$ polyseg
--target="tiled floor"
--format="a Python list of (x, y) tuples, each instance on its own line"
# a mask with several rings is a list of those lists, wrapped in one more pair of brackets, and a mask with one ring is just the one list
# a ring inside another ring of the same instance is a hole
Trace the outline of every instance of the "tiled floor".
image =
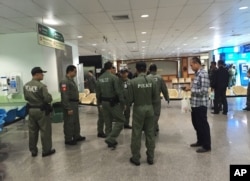
[(80, 114), (82, 130), (82, 134), (87, 137), (87, 141), (71, 147), (64, 145), (62, 123), (53, 123), (53, 145), (57, 152), (53, 156), (42, 158), (41, 153), (35, 158), (31, 157), (28, 148), (28, 137), (27, 122), (24, 126), (22, 122), (16, 123), (8, 127), (8, 132), (1, 133), (0, 168), (3, 173), (6, 181), (77, 181), (165, 181), (229, 181), (229, 164), (250, 164), (250, 112), (245, 112), (241, 111), (245, 103), (245, 98), (228, 98), (229, 104), (229, 112), (227, 116), (221, 114), (217, 115), (210, 114), (210, 108), (208, 111), (208, 119), (211, 127), (212, 145), (212, 152), (208, 153), (196, 153), (194, 148), (190, 148), (189, 144), (195, 141), (195, 133), (192, 126), (189, 112), (185, 114), (180, 113), (180, 101), (172, 101), (169, 106), (164, 102), (162, 106), (162, 112), (160, 120), (160, 134), (157, 139), (156, 143), (155, 158), (155, 165), (149, 166), (146, 162), (145, 147), (143, 141), (141, 151), (142, 155), (141, 162), (141, 166), (137, 167), (129, 164), (131, 131), (124, 129), (118, 139), (119, 144), (116, 150), (111, 151), (105, 144), (103, 139), (97, 138), (96, 133), (96, 129), (97, 111), (96, 107), (84, 106), (80, 107)]

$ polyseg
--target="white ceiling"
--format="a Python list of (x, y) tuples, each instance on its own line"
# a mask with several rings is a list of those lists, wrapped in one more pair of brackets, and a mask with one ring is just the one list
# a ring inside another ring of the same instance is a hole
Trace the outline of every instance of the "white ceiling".
[[(36, 22), (42, 23), (44, 19), (51, 17), (60, 21), (61, 25), (48, 25), (56, 29), (64, 35), (66, 41), (77, 41), (80, 55), (87, 55), (102, 54), (111, 59), (121, 59), (160, 58), (187, 55), (206, 51), (225, 46), (234, 46), (250, 43), (250, 0), (0, 0), (0, 34), (15, 33), (32, 32), (36, 31)], [(112, 15), (129, 15), (129, 20), (113, 20)], [(141, 14), (148, 14), (149, 18), (141, 18)], [(248, 6), (249, 8), (244, 10), (238, 10), (243, 6)], [(135, 43), (126, 43), (129, 41), (135, 41)], [(147, 32), (144, 36), (140, 32)], [(80, 34), (83, 38), (77, 38)], [(211, 30), (210, 27), (216, 27)], [(107, 38), (106, 42), (103, 37)]]

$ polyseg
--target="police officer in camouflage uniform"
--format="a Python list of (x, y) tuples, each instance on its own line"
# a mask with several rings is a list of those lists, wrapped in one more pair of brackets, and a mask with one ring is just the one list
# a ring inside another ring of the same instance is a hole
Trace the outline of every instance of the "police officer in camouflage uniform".
[(123, 87), (123, 91), (125, 100), (125, 105), (126, 107), (124, 113), (125, 119), (124, 128), (127, 129), (132, 129), (132, 128), (129, 124), (130, 114), (131, 104), (129, 104), (128, 99), (128, 88), (130, 85), (130, 79), (128, 79), (128, 70), (126, 69), (122, 69), (120, 72), (120, 76), (121, 86)]
[(61, 100), (63, 107), (64, 130), (65, 140), (65, 144), (68, 145), (76, 145), (78, 141), (83, 141), (86, 139), (85, 137), (80, 135), (80, 129), (79, 114), (79, 110), (78, 106), (79, 102), (79, 95), (78, 88), (73, 78), (77, 75), (77, 71), (75, 66), (73, 65), (69, 65), (66, 70), (66, 75), (65, 77), (60, 83)]
[(52, 149), (51, 125), (50, 114), (51, 110), (48, 111), (45, 107), (50, 107), (50, 103), (52, 102), (52, 96), (48, 93), (47, 86), (39, 81), (43, 80), (45, 71), (44, 71), (39, 67), (34, 67), (31, 71), (32, 76), (32, 80), (25, 84), (23, 88), (24, 96), (25, 100), (28, 102), (27, 106), (29, 117), (29, 149), (31, 153), (32, 157), (37, 156), (38, 150), (37, 146), (39, 131), (41, 135), (42, 153), (43, 157), (51, 155), (55, 153), (55, 149)]
[(131, 84), (128, 89), (129, 93), (129, 102), (134, 103), (133, 110), (132, 134), (131, 143), (131, 147), (132, 157), (130, 158), (130, 162), (137, 166), (141, 165), (140, 164), (140, 157), (141, 139), (142, 131), (144, 130), (146, 140), (147, 156), (147, 161), (151, 166), (154, 162), (155, 137), (154, 134), (154, 117), (153, 100), (157, 98), (158, 94), (155, 81), (151, 79), (146, 76), (146, 62), (136, 62), (136, 68), (139, 76), (131, 80)]
[(150, 74), (149, 73), (148, 77), (153, 79), (156, 83), (156, 90), (158, 94), (157, 98), (154, 100), (153, 101), (154, 114), (155, 128), (155, 136), (159, 130), (159, 126), (158, 121), (160, 116), (161, 108), (161, 99), (160, 94), (162, 93), (166, 101), (169, 103), (169, 96), (167, 87), (165, 83), (165, 82), (160, 75), (156, 74), (157, 70), (157, 66), (155, 64), (151, 64), (149, 68)]
[[(120, 133), (123, 128), (125, 120), (123, 113), (123, 108), (121, 107), (125, 107), (124, 102), (124, 97), (122, 88), (119, 82), (119, 78), (111, 73), (112, 69), (112, 64), (111, 62), (107, 62), (103, 65), (106, 71), (98, 78), (97, 82), (96, 91), (97, 103), (102, 106), (104, 122), (105, 122), (105, 132), (107, 136), (105, 140), (109, 148), (110, 147), (115, 148), (117, 144), (116, 138), (118, 137)], [(115, 119), (115, 123), (113, 129), (112, 127), (112, 123)]]

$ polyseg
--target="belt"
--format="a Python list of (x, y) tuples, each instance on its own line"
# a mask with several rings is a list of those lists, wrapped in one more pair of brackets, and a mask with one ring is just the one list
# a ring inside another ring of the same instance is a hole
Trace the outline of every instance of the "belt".
[(101, 97), (101, 100), (104, 101), (108, 101), (109, 102), (114, 100), (114, 97), (109, 98), (111, 97)]
[(79, 102), (79, 99), (69, 99), (70, 102)]

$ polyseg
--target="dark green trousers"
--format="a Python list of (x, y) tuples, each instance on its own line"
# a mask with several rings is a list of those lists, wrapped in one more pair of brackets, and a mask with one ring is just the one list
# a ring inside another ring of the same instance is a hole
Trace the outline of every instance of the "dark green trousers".
[(147, 152), (147, 157), (152, 160), (154, 159), (155, 140), (154, 129), (154, 113), (152, 105), (147, 105), (145, 106), (134, 106), (133, 109), (133, 116), (132, 129), (131, 148), (132, 156), (133, 160), (138, 161), (139, 161), (141, 156), (140, 153), (141, 145), (141, 141), (142, 131), (144, 130), (146, 141), (145, 146), (146, 144)]
[(29, 150), (33, 153), (37, 153), (38, 151), (37, 145), (39, 133), (40, 130), (41, 143), (42, 145), (42, 152), (45, 153), (49, 152), (50, 151), (52, 147), (51, 126), (51, 122), (50, 115), (46, 116), (44, 111), (42, 111), (38, 108), (31, 108), (29, 111), (29, 135)]
[(129, 125), (130, 113), (131, 106), (128, 104), (126, 104), (126, 108), (124, 112), (125, 120), (124, 126), (125, 125)]
[(104, 133), (104, 124), (103, 111), (101, 107), (99, 106), (97, 106), (98, 110), (98, 115), (97, 128), (97, 132), (100, 133)]
[(80, 130), (79, 113), (78, 102), (71, 102), (71, 106), (73, 110), (73, 115), (68, 115), (68, 110), (64, 109), (63, 110), (64, 129), (65, 142), (66, 141), (71, 141), (72, 139), (76, 139), (80, 137)]
[[(124, 126), (125, 118), (123, 114), (123, 111), (120, 105), (118, 104), (114, 105), (116, 106), (111, 107), (109, 102), (103, 101), (102, 104), (103, 112), (103, 116), (105, 124), (105, 132), (107, 136), (106, 141), (111, 142), (109, 143), (114, 143), (116, 142), (116, 138), (118, 137)], [(112, 122), (115, 121), (114, 124), (113, 128), (112, 126)]]
[(158, 123), (161, 111), (161, 101), (156, 101), (158, 102), (154, 102), (153, 105), (154, 112), (154, 116), (155, 130), (158, 130), (159, 128), (159, 124)]

